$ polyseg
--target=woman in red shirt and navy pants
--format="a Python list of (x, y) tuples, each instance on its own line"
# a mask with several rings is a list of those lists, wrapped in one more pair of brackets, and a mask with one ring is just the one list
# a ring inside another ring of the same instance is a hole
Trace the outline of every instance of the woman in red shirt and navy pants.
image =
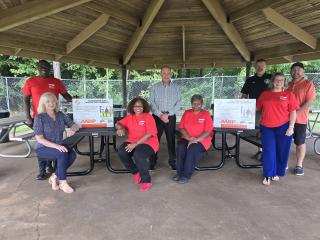
[(265, 185), (270, 185), (271, 180), (279, 181), (279, 177), (284, 176), (285, 174), (289, 156), (294, 126), (296, 119), (296, 110), (298, 107), (294, 94), (285, 90), (286, 88), (285, 76), (281, 73), (276, 73), (273, 77), (270, 86), (270, 90), (264, 91), (259, 98), (257, 102), (257, 109), (262, 111), (262, 118), (260, 126), (261, 134), (261, 138), (263, 150), (262, 155), (263, 170), (264, 178), (262, 182)]
[(185, 111), (182, 117), (181, 121), (179, 125), (179, 130), (182, 135), (182, 139), (179, 141), (177, 149), (177, 158), (176, 167), (177, 173), (172, 179), (176, 181), (181, 184), (187, 183), (191, 177), (196, 166), (198, 162), (203, 156), (211, 146), (211, 141), (213, 133), (213, 122), (210, 113), (206, 110), (202, 109), (203, 99), (201, 95), (192, 95), (191, 101), (192, 109)]
[(128, 112), (131, 113), (115, 124), (116, 131), (118, 136), (123, 136), (128, 132), (128, 139), (119, 147), (118, 152), (120, 159), (125, 166), (134, 176), (134, 183), (137, 184), (141, 183), (140, 190), (145, 191), (150, 189), (152, 185), (150, 175), (148, 171), (149, 167), (148, 159), (159, 150), (159, 142), (157, 136), (157, 130), (154, 118), (149, 114), (150, 108), (148, 103), (142, 97), (137, 97), (130, 101), (128, 105)]

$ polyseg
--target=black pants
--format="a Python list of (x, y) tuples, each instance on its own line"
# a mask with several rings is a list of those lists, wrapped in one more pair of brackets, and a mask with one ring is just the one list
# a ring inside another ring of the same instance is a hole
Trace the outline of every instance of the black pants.
[(50, 171), (52, 170), (52, 166), (53, 160), (51, 161), (46, 159), (44, 160), (40, 158), (38, 158), (39, 173), (40, 175), (44, 175), (46, 174), (46, 170)]
[(148, 169), (149, 169), (149, 165), (148, 158), (155, 153), (154, 151), (149, 145), (145, 144), (141, 144), (136, 147), (132, 152), (128, 152), (125, 150), (126, 146), (130, 143), (124, 142), (118, 149), (118, 154), (120, 159), (126, 168), (129, 169), (132, 174), (136, 174), (138, 172), (140, 173), (141, 179), (141, 183), (147, 183), (151, 182), (151, 178)]
[[(158, 132), (158, 135), (157, 133), (159, 143), (164, 130), (166, 137), (169, 157), (168, 164), (172, 166), (176, 166), (176, 162), (175, 141), (175, 137), (176, 119), (176, 115), (169, 116), (169, 121), (168, 123), (164, 123), (159, 117), (153, 114), (153, 116), (155, 120)], [(150, 159), (150, 164), (151, 164), (155, 165), (157, 160), (157, 154), (154, 154)]]

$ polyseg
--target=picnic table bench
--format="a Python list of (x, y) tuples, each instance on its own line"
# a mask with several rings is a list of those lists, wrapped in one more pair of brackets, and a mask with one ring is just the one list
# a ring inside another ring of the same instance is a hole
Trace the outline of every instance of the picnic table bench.
[[(17, 157), (21, 157), (25, 158), (30, 156), (32, 150), (31, 147), (30, 142), (31, 140), (34, 136), (34, 132), (32, 131), (19, 135), (16, 134), (16, 128), (20, 126), (25, 124), (26, 120), (27, 120), (25, 116), (21, 115), (16, 115), (18, 116), (9, 117), (0, 119), (0, 128), (5, 128), (8, 130), (0, 137), (0, 143), (4, 139), (9, 135), (9, 141), (20, 142), (26, 143), (25, 144), (27, 148), (27, 149), (26, 153), (20, 154), (5, 154), (0, 152), (0, 157), (11, 157), (9, 158)], [(10, 135), (11, 130), (12, 131), (12, 135)]]

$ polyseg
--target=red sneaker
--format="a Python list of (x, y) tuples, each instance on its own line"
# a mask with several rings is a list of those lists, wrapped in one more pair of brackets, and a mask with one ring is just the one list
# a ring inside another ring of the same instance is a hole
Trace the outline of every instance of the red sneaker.
[(135, 175), (134, 173), (134, 182), (135, 184), (139, 184), (141, 180), (140, 174), (138, 171)]
[(143, 183), (140, 187), (140, 191), (147, 191), (151, 188), (152, 184), (151, 182), (149, 183)]

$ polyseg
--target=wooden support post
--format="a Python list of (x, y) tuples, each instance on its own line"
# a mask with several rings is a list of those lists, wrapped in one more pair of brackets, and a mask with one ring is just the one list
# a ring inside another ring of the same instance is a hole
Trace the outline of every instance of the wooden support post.
[(202, 77), (203, 77), (203, 69), (201, 69), (203, 68), (199, 69), (199, 76)]
[(191, 76), (191, 69), (186, 69), (186, 78), (190, 78)]
[(250, 61), (248, 62), (246, 62), (246, 79), (250, 77), (250, 71), (252, 66), (252, 62)]

